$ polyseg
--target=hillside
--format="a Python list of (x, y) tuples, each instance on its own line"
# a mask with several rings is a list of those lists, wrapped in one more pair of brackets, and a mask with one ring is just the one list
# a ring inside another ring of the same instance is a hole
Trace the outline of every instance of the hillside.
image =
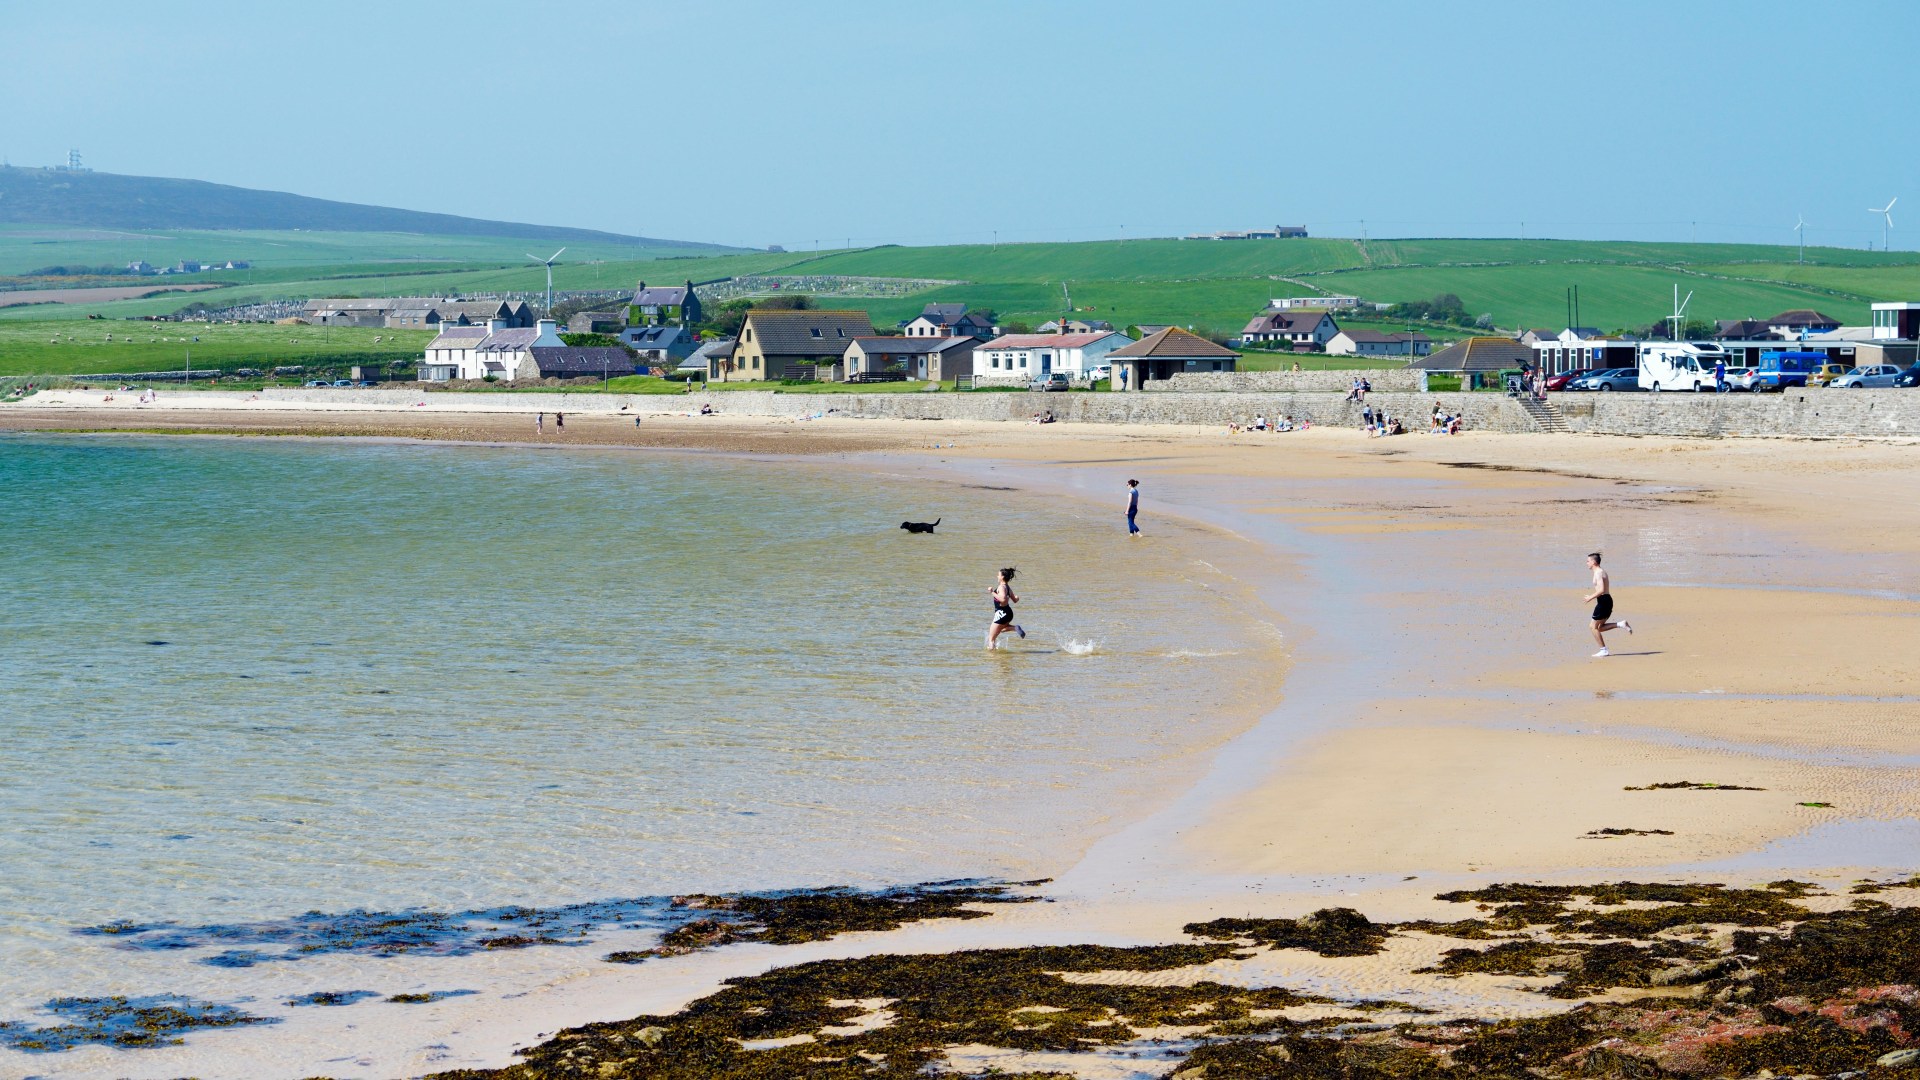
[(228, 186), (203, 181), (36, 168), (0, 167), (0, 223), (76, 226), (107, 229), (300, 230), (371, 233), (413, 233), (434, 236), (487, 236), (560, 243), (579, 242), (710, 251), (729, 250), (718, 245), (627, 236), (599, 231), (495, 221), (326, 200), (286, 193)]

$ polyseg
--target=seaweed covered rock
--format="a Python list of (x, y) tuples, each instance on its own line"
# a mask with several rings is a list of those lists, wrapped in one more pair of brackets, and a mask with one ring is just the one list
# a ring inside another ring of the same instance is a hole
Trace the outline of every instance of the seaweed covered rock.
[(1328, 957), (1369, 955), (1379, 952), (1391, 931), (1391, 927), (1373, 923), (1364, 914), (1349, 908), (1326, 908), (1297, 919), (1226, 918), (1186, 925), (1183, 929), (1188, 935), (1215, 940), (1249, 940), (1278, 949), (1296, 948), (1309, 950)]

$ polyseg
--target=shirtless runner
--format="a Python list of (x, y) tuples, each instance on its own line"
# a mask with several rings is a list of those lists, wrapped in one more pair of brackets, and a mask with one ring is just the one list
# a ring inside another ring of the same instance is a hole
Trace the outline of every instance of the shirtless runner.
[(1606, 570), (1601, 567), (1602, 555), (1598, 552), (1588, 554), (1587, 563), (1592, 573), (1593, 592), (1582, 599), (1593, 603), (1591, 615), (1593, 637), (1600, 647), (1593, 657), (1608, 657), (1610, 653), (1603, 636), (1604, 632), (1620, 628), (1632, 635), (1633, 629), (1628, 621), (1612, 622), (1613, 598), (1610, 591), (1610, 579)]

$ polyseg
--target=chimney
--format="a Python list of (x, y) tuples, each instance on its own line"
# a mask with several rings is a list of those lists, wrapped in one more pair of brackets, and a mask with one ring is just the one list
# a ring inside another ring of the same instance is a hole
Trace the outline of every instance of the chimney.
[(489, 334), (501, 332), (507, 328), (507, 319), (496, 317), (488, 320), (488, 330)]
[(537, 335), (534, 344), (545, 346), (559, 346), (564, 344), (557, 335), (557, 323), (555, 319), (545, 318), (537, 321)]

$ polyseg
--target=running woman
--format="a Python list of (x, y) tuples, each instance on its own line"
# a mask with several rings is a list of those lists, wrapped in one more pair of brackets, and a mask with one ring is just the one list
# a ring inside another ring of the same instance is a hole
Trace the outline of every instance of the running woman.
[(1139, 503), (1139, 483), (1136, 478), (1127, 480), (1128, 490), (1126, 509), (1126, 519), (1130, 537), (1141, 533), (1135, 521), (1138, 511)]
[(1020, 601), (1010, 585), (1017, 572), (1015, 568), (1009, 567), (999, 570), (996, 584), (990, 591), (993, 607), (993, 615), (986, 641), (988, 649), (997, 649), (997, 639), (1010, 629), (1023, 639), (1026, 635), (1024, 629), (1014, 622), (1013, 605)]
[(1602, 568), (1602, 553), (1596, 552), (1588, 554), (1587, 564), (1591, 571), (1593, 592), (1582, 599), (1593, 603), (1591, 615), (1592, 633), (1600, 648), (1593, 656), (1597, 658), (1611, 656), (1603, 636), (1604, 632), (1616, 629), (1623, 629), (1631, 635), (1633, 630), (1629, 622), (1623, 620), (1617, 623), (1609, 621), (1612, 614), (1614, 603), (1610, 590), (1610, 579), (1606, 570)]

